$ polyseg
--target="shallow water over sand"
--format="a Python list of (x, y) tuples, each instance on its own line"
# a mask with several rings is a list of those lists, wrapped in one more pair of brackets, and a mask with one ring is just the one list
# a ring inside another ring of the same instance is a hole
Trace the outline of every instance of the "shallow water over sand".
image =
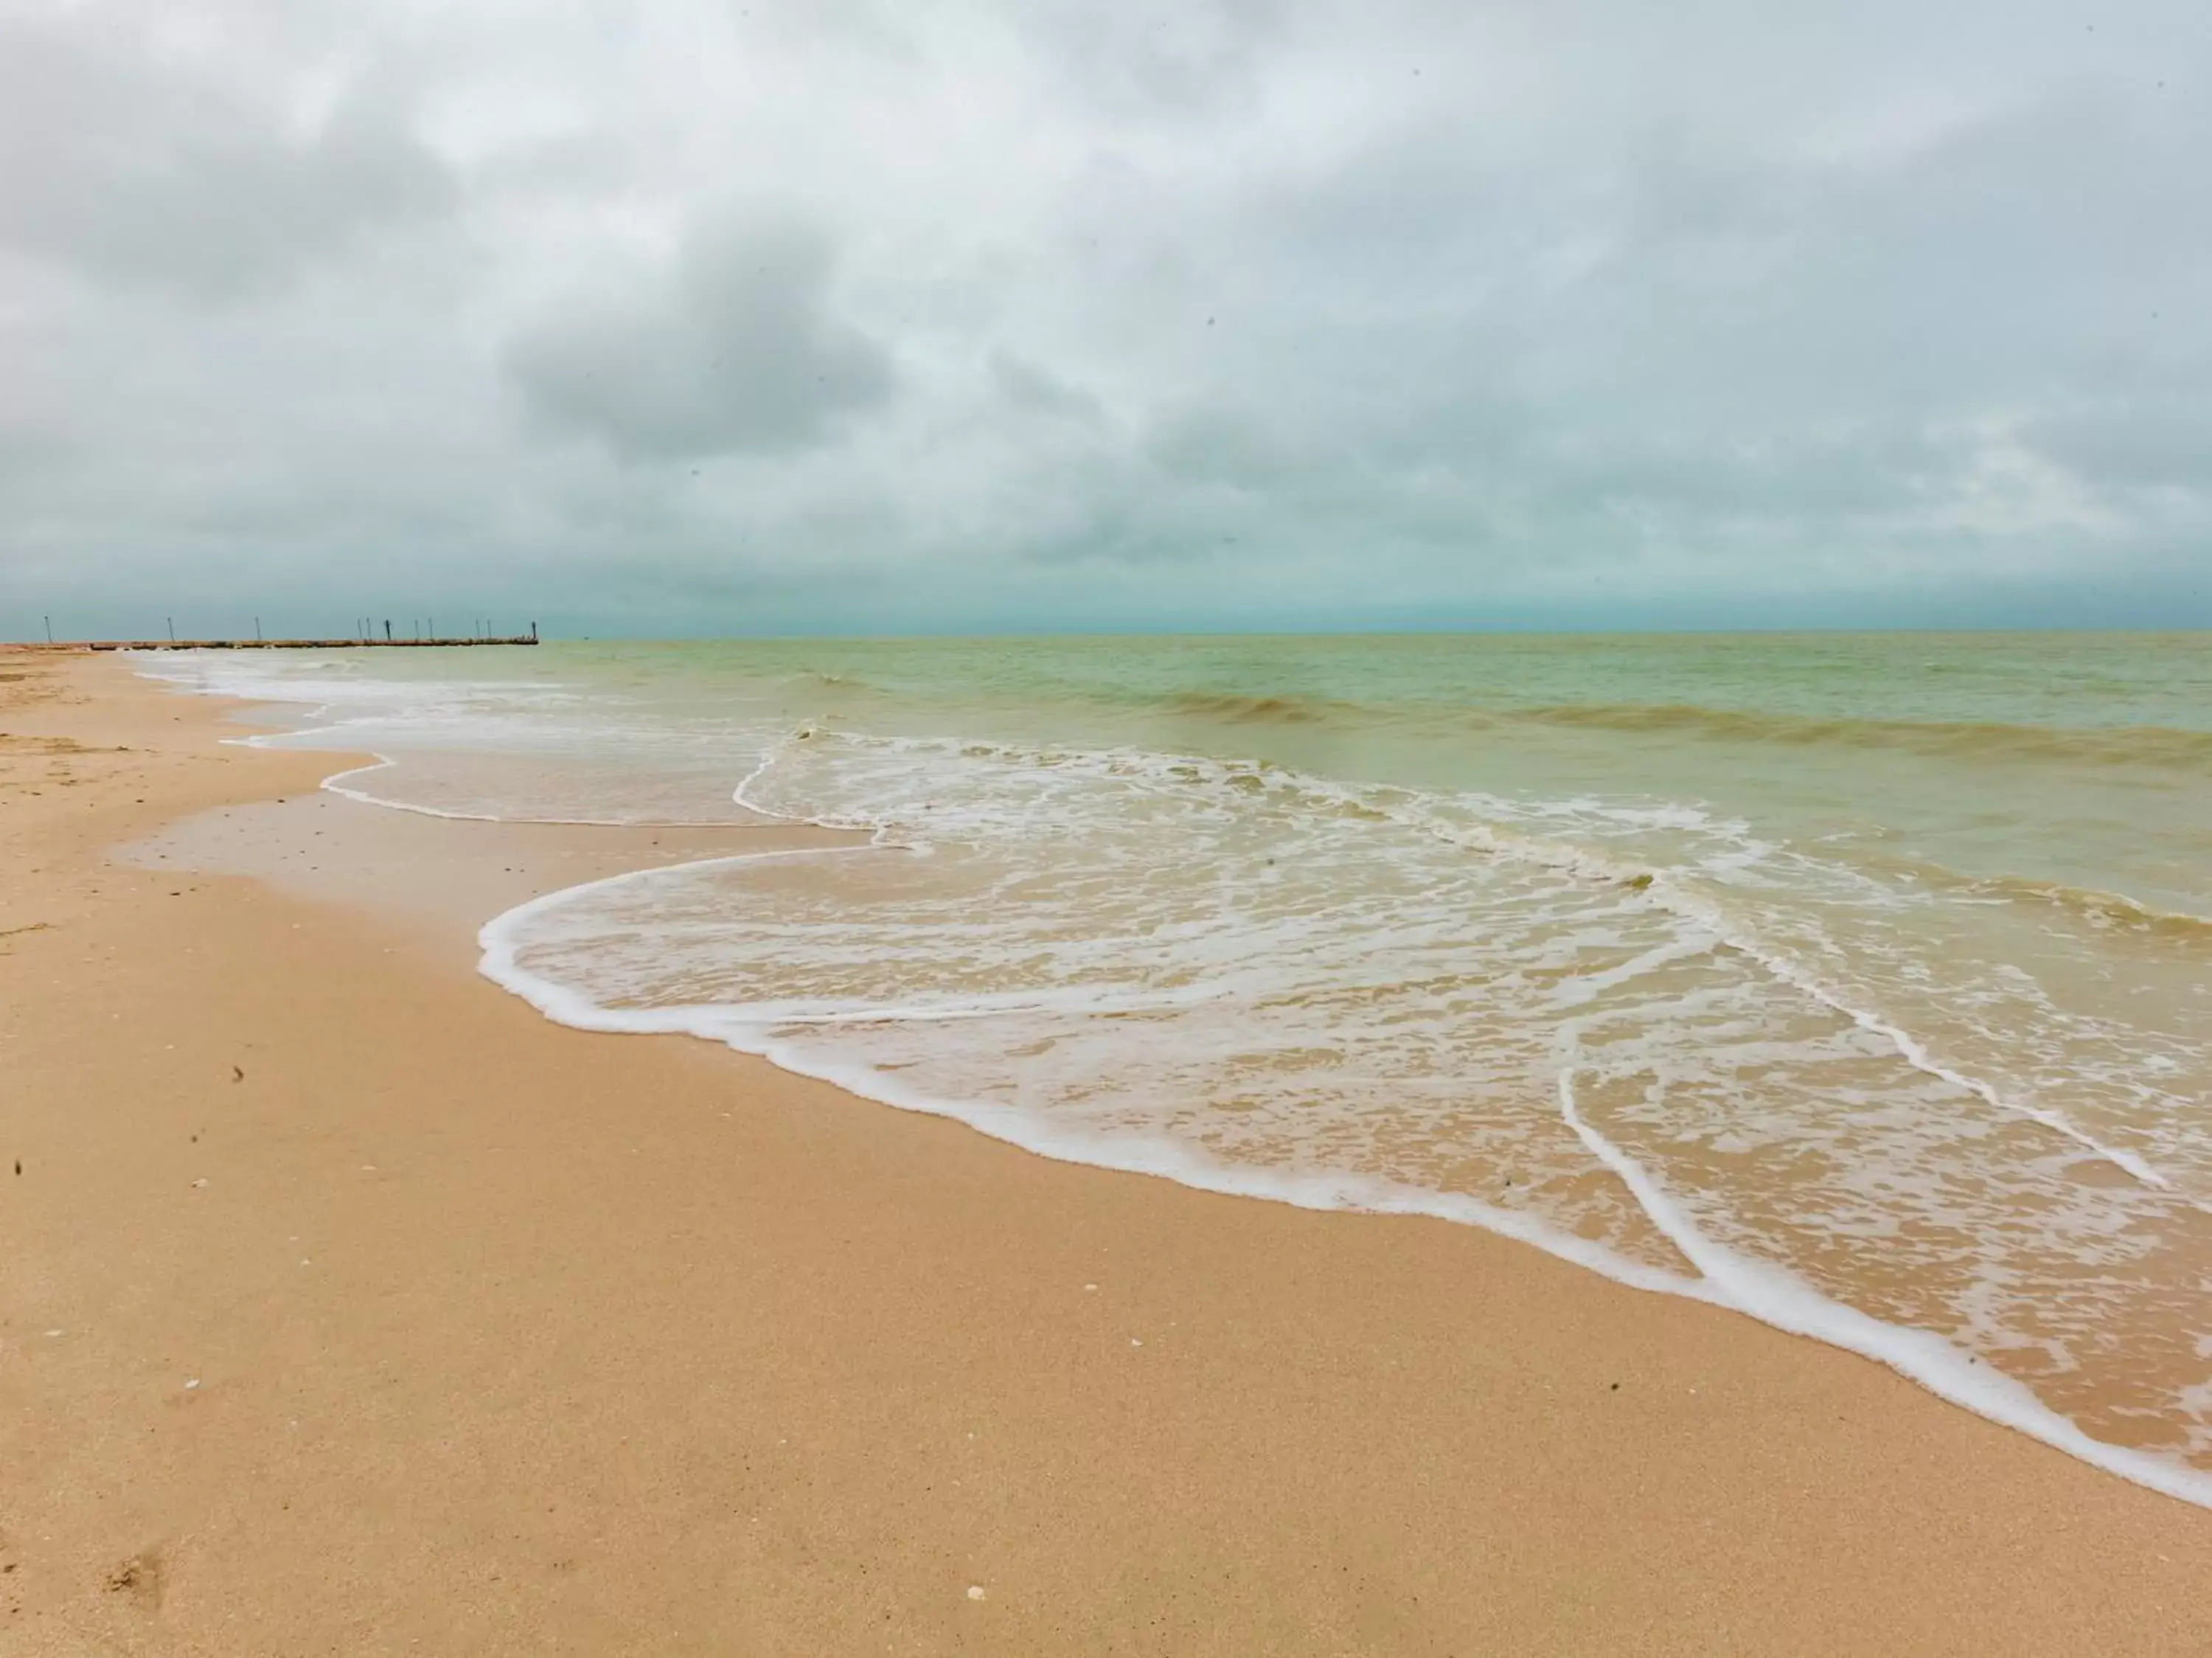
[(1961, 1402), (2201, 1501), (2212, 1464), (2212, 645), (2202, 637), (1762, 636), (1713, 640), (1452, 638), (757, 643), (150, 661), (204, 688), (305, 704), (296, 742), (390, 756), (332, 786), (381, 802), (459, 815), (629, 824), (805, 820), (866, 831), (871, 846), (695, 863), (575, 888), (510, 911), (486, 930), (488, 971), (572, 1023), (709, 1035), (898, 1104), (953, 1114), (1038, 1149), (1299, 1202), (1432, 1211), (1512, 1232), (1631, 1281), (1708, 1297), (1885, 1358)]

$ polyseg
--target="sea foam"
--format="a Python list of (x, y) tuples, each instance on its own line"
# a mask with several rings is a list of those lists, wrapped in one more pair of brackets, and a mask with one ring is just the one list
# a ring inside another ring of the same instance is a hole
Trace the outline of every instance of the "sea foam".
[[(528, 817), (548, 799), (605, 800), (617, 754), (664, 781), (568, 821), (664, 821), (711, 777), (734, 820), (798, 820), (866, 833), (867, 846), (722, 858), (635, 872), (544, 896), (485, 925), (483, 972), (557, 1021), (586, 1029), (702, 1036), (898, 1107), (951, 1117), (1038, 1154), (1313, 1208), (1426, 1215), (1486, 1228), (1638, 1288), (1710, 1301), (1875, 1359), (1971, 1410), (2148, 1486), (2212, 1506), (2212, 1389), (2197, 1340), (2212, 1141), (2199, 1124), (2206, 1038), (2188, 927), (2110, 924), (2135, 900), (2057, 905), (2044, 881), (1963, 874), (1786, 834), (1698, 799), (1389, 783), (1220, 753), (865, 729), (763, 702), (695, 720), (544, 685), (386, 687), (349, 671), (244, 677), (227, 668), (200, 684), (313, 704), (314, 728), (264, 741), (374, 752), (380, 761), (334, 777), (336, 793), (439, 816)], [(1302, 704), (1209, 694), (1164, 700), (1175, 716), (1340, 741), (1377, 711), (1352, 698)], [(565, 783), (533, 801), (483, 781), (514, 755)], [(1527, 723), (1637, 735), (1683, 724), (1610, 718)], [(846, 674), (816, 692), (872, 694)]]

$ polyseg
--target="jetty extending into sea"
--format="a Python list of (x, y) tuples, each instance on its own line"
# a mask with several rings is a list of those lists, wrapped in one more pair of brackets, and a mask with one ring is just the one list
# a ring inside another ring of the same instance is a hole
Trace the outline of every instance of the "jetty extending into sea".
[(211, 639), (60, 640), (21, 643), (0, 649), (46, 651), (76, 652), (290, 649), (350, 649), (369, 648), (443, 648), (483, 646), (536, 646), (539, 642), (534, 622), (527, 634), (510, 636), (483, 635), (471, 637), (438, 636), (417, 637), (363, 634), (356, 637)]

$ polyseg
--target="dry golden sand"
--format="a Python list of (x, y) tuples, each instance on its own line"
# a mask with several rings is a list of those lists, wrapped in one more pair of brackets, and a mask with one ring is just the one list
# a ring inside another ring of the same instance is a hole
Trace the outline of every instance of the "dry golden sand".
[[(434, 1653), (2200, 1654), (2212, 1650), (2212, 1515), (2131, 1486), (1935, 1400), (1881, 1368), (1698, 1305), (1628, 1291), (1505, 1240), (1437, 1222), (1303, 1212), (1038, 1159), (953, 1125), (859, 1101), (691, 1040), (586, 1035), (556, 1027), (474, 974), (464, 931), (396, 901), (380, 913), (237, 875), (179, 874), (168, 842), (118, 865), (109, 851), (185, 814), (310, 790), (329, 761), (216, 747), (218, 708), (151, 689), (117, 661), (0, 656), (0, 1651), (172, 1654)], [(227, 820), (294, 848), (293, 877), (444, 864), (447, 916), (673, 848), (328, 810), (350, 818)]]

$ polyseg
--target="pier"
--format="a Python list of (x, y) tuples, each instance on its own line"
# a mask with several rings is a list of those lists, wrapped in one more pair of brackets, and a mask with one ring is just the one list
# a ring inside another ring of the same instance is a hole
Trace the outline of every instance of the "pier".
[(374, 648), (444, 648), (490, 646), (535, 647), (539, 642), (537, 625), (533, 622), (527, 635), (411, 636), (392, 634), (388, 623), (382, 636), (368, 631), (348, 637), (250, 638), (179, 639), (173, 637), (149, 639), (99, 640), (25, 642), (0, 649), (76, 652), (293, 649), (336, 650)]

